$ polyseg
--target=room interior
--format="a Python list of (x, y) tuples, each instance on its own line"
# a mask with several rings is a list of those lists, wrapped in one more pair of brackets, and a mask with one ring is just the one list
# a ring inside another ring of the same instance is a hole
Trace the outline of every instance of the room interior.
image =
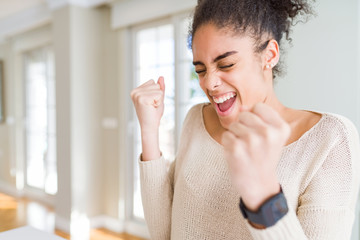
[[(192, 0), (4, 0), (0, 2), (0, 221), (0, 232), (24, 225), (31, 225), (45, 231), (73, 239), (105, 239), (93, 237), (97, 234), (110, 234), (108, 239), (149, 239), (149, 234), (143, 216), (138, 181), (139, 129), (130, 97), (131, 89), (148, 79), (155, 79), (162, 73), (170, 85), (168, 108), (163, 125), (161, 143), (168, 158), (174, 158), (183, 120), (187, 111), (192, 105), (206, 100), (198, 86), (191, 63), (191, 52), (187, 47), (187, 33), (191, 14), (197, 1)], [(322, 112), (332, 112), (347, 116), (360, 130), (360, 2), (355, 0), (344, 2), (332, 0), (320, 0), (315, 3), (316, 16), (311, 17), (306, 24), (297, 24), (294, 28), (291, 44), (283, 43), (283, 61), (287, 73), (276, 79), (276, 91), (282, 102), (291, 107)], [(360, 239), (359, 207), (356, 209), (352, 240)], [(9, 211), (22, 212), (23, 220), (9, 226)]]

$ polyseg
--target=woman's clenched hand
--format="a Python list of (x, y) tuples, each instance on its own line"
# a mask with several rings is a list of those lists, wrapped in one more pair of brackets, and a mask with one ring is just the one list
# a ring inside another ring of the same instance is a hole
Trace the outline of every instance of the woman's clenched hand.
[(245, 204), (249, 210), (257, 210), (265, 200), (281, 191), (276, 173), (276, 169), (281, 153), (283, 146), (285, 145), (290, 134), (290, 127), (281, 117), (277, 112), (270, 107), (262, 103), (258, 103), (251, 109), (244, 108), (240, 114), (238, 121), (231, 124), (228, 130), (222, 136), (222, 141), (231, 176), (234, 184), (238, 190)]
[(158, 158), (160, 155), (158, 130), (159, 132), (160, 121), (164, 111), (164, 107), (165, 85), (163, 77), (159, 77), (157, 84), (152, 80), (150, 80), (136, 88), (131, 92), (131, 96), (133, 103), (135, 107), (141, 130), (142, 142), (142, 160), (146, 161)]

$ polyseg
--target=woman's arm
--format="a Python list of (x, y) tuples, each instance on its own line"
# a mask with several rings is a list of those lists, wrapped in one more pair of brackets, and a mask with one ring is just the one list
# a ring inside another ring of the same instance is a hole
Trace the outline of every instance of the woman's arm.
[(134, 89), (131, 93), (131, 97), (135, 107), (141, 130), (142, 152), (139, 162), (140, 176), (141, 192), (145, 218), (152, 239), (166, 240), (170, 239), (171, 225), (171, 210), (173, 190), (173, 176), (175, 161), (169, 171), (167, 162), (161, 155), (159, 144), (159, 131), (160, 121), (164, 111), (164, 101), (165, 89), (164, 78), (160, 77), (157, 83), (151, 80)]
[[(348, 120), (344, 120), (343, 125), (338, 128), (336, 127), (330, 130), (336, 132), (332, 135), (339, 137), (332, 144), (332, 148), (328, 149), (325, 145), (322, 153), (327, 155), (321, 166), (311, 179), (303, 179), (303, 181), (310, 181), (305, 190), (299, 197), (299, 206), (296, 210), (290, 208), (288, 213), (272, 227), (263, 230), (257, 229), (248, 224), (248, 228), (255, 239), (275, 239), (279, 240), (286, 239), (302, 239), (327, 240), (350, 239), (355, 213), (356, 200), (358, 196), (360, 168), (360, 148), (357, 130)], [(339, 128), (343, 130), (338, 131)]]
[(140, 160), (140, 177), (142, 201), (144, 210), (145, 219), (152, 239), (165, 240), (169, 240), (171, 232), (171, 218), (172, 208), (173, 188), (173, 184), (175, 165), (175, 161), (171, 163), (169, 168), (168, 163), (162, 156), (161, 158), (145, 162)]

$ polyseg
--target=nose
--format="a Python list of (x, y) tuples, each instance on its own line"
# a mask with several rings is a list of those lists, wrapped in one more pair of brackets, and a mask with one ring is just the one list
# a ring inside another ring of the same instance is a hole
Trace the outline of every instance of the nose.
[(207, 89), (211, 91), (214, 90), (219, 87), (222, 83), (221, 78), (217, 75), (216, 71), (211, 71), (213, 72), (208, 72), (204, 78), (204, 84)]

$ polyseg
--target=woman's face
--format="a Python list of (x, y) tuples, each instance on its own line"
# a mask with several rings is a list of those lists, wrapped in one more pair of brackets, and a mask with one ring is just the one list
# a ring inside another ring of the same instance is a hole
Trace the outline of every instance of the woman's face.
[(198, 73), (200, 85), (212, 104), (216, 111), (222, 126), (227, 129), (233, 121), (237, 121), (241, 106), (251, 107), (258, 102), (265, 102), (270, 89), (272, 89), (272, 81), (266, 81), (270, 77), (265, 77), (265, 72), (268, 72), (264, 65), (263, 56), (254, 52), (254, 40), (250, 37), (243, 35), (236, 35), (231, 32), (227, 32), (219, 29), (212, 24), (207, 24), (199, 27), (193, 38), (193, 43), (192, 47), (193, 55), (193, 63), (195, 67), (195, 71)]

